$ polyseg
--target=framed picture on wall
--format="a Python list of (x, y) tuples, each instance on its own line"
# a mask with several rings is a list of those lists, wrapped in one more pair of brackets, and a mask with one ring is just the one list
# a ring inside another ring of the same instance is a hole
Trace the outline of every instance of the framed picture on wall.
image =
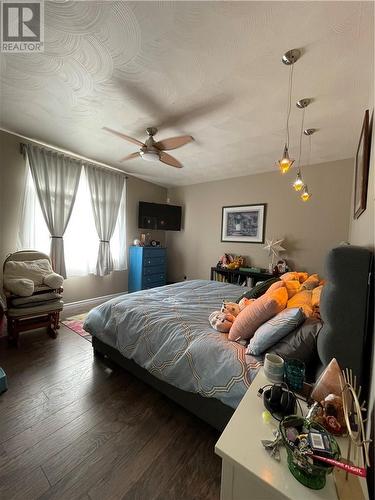
[(354, 219), (358, 219), (362, 213), (366, 210), (367, 198), (368, 182), (369, 168), (370, 144), (369, 121), (369, 110), (366, 110), (363, 123), (358, 146), (355, 159), (355, 177), (354, 200)]
[(266, 204), (259, 204), (255, 205), (246, 205), (222, 207), (221, 241), (226, 242), (257, 243), (264, 243), (266, 207)]

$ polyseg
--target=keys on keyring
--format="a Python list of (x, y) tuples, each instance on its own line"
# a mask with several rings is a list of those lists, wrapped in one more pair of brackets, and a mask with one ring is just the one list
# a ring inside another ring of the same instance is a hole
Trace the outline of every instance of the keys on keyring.
[(274, 430), (275, 439), (273, 440), (262, 440), (261, 442), (265, 449), (269, 454), (269, 455), (277, 461), (281, 461), (280, 449), (280, 445), (284, 444), (283, 443), (282, 438), (280, 433), (277, 429), (275, 432)]

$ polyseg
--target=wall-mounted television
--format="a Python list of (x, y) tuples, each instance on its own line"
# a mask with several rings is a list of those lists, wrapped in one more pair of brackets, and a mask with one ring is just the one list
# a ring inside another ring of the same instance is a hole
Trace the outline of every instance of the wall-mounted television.
[(138, 226), (141, 229), (180, 231), (181, 227), (181, 215), (182, 211), (181, 206), (177, 206), (168, 204), (159, 204), (140, 201), (139, 203)]

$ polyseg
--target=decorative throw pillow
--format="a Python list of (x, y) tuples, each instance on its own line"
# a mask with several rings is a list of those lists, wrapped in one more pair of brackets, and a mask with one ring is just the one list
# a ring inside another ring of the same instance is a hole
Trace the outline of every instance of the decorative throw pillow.
[(280, 312), (285, 308), (287, 301), (287, 292), (285, 286), (268, 294), (263, 295), (249, 305), (238, 315), (231, 328), (227, 339), (234, 341), (239, 338), (246, 339), (251, 338), (260, 325), (261, 325)]
[(305, 316), (301, 308), (289, 308), (282, 311), (259, 327), (251, 339), (246, 352), (253, 355), (260, 355), (284, 337), (301, 325), (305, 319)]
[(314, 274), (309, 276), (306, 281), (305, 280), (301, 286), (301, 289), (311, 290), (319, 286), (320, 280), (318, 274)]
[(323, 285), (320, 285), (312, 290), (312, 306), (315, 307), (319, 307), (320, 303), (320, 299), (322, 290), (323, 289)]
[(307, 280), (309, 276), (308, 273), (304, 272), (298, 272), (298, 275), (300, 283), (302, 283)]
[(256, 299), (263, 295), (274, 282), (280, 281), (280, 277), (274, 277), (267, 280), (260, 283), (259, 283), (248, 291), (241, 295), (236, 301), (238, 303), (240, 302), (242, 298), (255, 299)]
[(266, 293), (270, 293), (275, 290), (279, 289), (281, 287), (285, 287), (287, 291), (288, 295), (288, 299), (292, 298), (295, 294), (299, 292), (301, 287), (299, 280), (295, 280), (285, 281), (282, 280), (272, 284)]
[(280, 280), (278, 281), (273, 283), (268, 289), (265, 293), (268, 294), (282, 287), (285, 287), (285, 285), (284, 281)]
[(298, 307), (302, 308), (305, 315), (308, 318), (313, 316), (312, 297), (312, 291), (308, 290), (302, 290), (295, 295), (290, 299), (289, 299), (287, 304), (287, 308), (294, 308)]
[(299, 280), (292, 280), (288, 281), (284, 281), (284, 284), (287, 290), (288, 294), (288, 299), (290, 299), (300, 291), (301, 287)]
[(269, 348), (267, 352), (279, 355), (284, 359), (297, 359), (305, 363), (306, 371), (306, 379), (310, 381), (315, 380), (316, 372), (316, 367), (319, 363), (319, 357), (317, 352), (316, 341), (319, 332), (322, 326), (321, 322), (313, 318), (307, 319), (297, 328), (284, 337), (274, 345)]
[(286, 281), (295, 280), (299, 280), (299, 273), (297, 272), (288, 272), (280, 276), (280, 279), (285, 282)]

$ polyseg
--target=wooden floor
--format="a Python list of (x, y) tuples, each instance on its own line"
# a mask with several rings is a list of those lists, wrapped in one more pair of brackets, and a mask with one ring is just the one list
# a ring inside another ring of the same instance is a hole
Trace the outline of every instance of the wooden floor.
[(0, 340), (0, 365), (8, 374), (9, 390), (0, 397), (0, 496), (1, 500), (16, 499), (113, 499), (219, 499), (221, 461), (214, 454), (214, 446), (219, 433), (120, 368), (111, 368), (93, 358), (91, 344), (63, 326), (56, 340), (50, 339), (44, 331), (22, 334), (19, 350), (8, 348), (4, 339)]

